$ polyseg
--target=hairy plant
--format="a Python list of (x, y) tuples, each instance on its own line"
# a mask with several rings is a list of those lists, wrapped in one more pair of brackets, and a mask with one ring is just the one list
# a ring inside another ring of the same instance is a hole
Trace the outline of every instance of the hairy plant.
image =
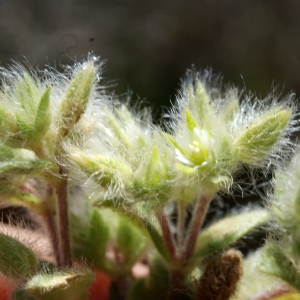
[[(14, 299), (32, 298), (37, 299), (93, 299), (88, 291), (95, 273), (97, 279), (101, 271), (109, 277), (109, 295), (110, 299), (214, 299), (229, 299), (234, 295), (242, 273), (242, 257), (238, 251), (229, 249), (241, 238), (270, 219), (267, 210), (256, 207), (233, 213), (203, 229), (203, 222), (212, 199), (219, 193), (230, 193), (236, 176), (244, 169), (259, 168), (266, 173), (271, 166), (281, 170), (295, 146), (289, 137), (295, 129), (295, 107), (292, 94), (280, 99), (273, 94), (265, 99), (260, 100), (233, 87), (223, 88), (221, 78), (208, 71), (200, 72), (188, 71), (177, 99), (177, 103), (169, 113), (171, 120), (165, 121), (166, 132), (151, 122), (151, 112), (147, 109), (141, 110), (130, 108), (129, 103), (107, 94), (99, 85), (101, 65), (97, 58), (91, 57), (85, 62), (66, 68), (65, 75), (50, 69), (33, 71), (16, 64), (9, 69), (1, 69), (0, 116), (0, 202), (6, 205), (24, 206), (42, 219), (48, 234), (53, 256), (46, 261), (16, 238), (5, 234), (0, 234), (0, 271), (15, 283)], [(134, 270), (143, 264), (147, 271), (141, 276)], [(175, 212), (177, 217), (171, 220)]]

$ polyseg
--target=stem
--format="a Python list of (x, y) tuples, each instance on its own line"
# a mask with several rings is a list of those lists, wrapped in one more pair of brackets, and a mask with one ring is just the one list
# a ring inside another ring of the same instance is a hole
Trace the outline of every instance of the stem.
[(276, 285), (278, 286), (274, 286), (262, 292), (251, 298), (251, 300), (270, 300), (286, 294), (292, 291), (286, 286), (284, 285)]
[(212, 196), (205, 195), (201, 195), (199, 199), (197, 201), (194, 210), (186, 239), (184, 258), (183, 256), (184, 261), (187, 261), (193, 254), (197, 239), (200, 229), (204, 221), (205, 216), (210, 202), (212, 198)]
[(49, 209), (50, 210), (46, 210), (44, 214), (44, 218), (50, 241), (52, 246), (53, 250), (57, 265), (61, 265), (61, 261), (60, 252), (59, 246), (57, 233), (55, 221), (53, 215), (53, 211)]
[[(70, 267), (72, 264), (71, 252), (70, 243), (69, 222), (68, 213), (68, 188), (67, 190), (68, 185), (67, 180), (63, 179), (61, 183), (56, 189), (57, 202), (58, 218), (59, 232), (60, 258), (61, 260), (59, 266), (66, 266)], [(60, 174), (65, 174), (61, 168), (60, 170)]]
[(180, 300), (182, 299), (182, 295), (184, 288), (184, 276), (179, 272), (173, 271), (171, 274), (171, 285), (169, 294), (168, 299), (171, 300)]
[(184, 250), (184, 246), (185, 230), (185, 216), (186, 206), (184, 202), (178, 202), (177, 207), (178, 212), (177, 217), (177, 248), (178, 252), (176, 256), (181, 257)]
[(176, 250), (175, 248), (173, 236), (170, 229), (169, 223), (164, 213), (159, 213), (161, 212), (157, 213), (158, 220), (160, 224), (162, 231), (163, 237), (168, 251), (172, 259), (173, 260), (176, 254)]

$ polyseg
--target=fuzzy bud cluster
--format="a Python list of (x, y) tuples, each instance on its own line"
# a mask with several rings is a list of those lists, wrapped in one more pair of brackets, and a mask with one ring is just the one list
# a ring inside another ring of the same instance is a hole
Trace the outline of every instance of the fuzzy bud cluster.
[(252, 97), (240, 95), (235, 88), (222, 89), (220, 79), (213, 76), (210, 72), (206, 70), (203, 74), (193, 73), (188, 73), (188, 77), (182, 88), (178, 101), (178, 107), (173, 115), (173, 134), (164, 134), (173, 147), (177, 160), (177, 168), (189, 178), (194, 178), (191, 182), (209, 193), (213, 193), (222, 189), (228, 189), (231, 185), (233, 176), (245, 163), (249, 166), (263, 166), (275, 161), (276, 153), (285, 151), (289, 144), (286, 138), (292, 129), (290, 121), (293, 115), (293, 108), (288, 104), (292, 96), (287, 97), (279, 106), (276, 98), (262, 100), (258, 106), (256, 98), (255, 103), (251, 106)]

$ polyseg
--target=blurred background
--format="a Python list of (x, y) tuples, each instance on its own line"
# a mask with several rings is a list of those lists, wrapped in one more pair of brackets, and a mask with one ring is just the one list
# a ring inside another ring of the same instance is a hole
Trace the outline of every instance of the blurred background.
[(294, 0), (242, 0), (118, 0), (0, 0), (0, 66), (6, 66), (13, 60), (24, 61), (24, 56), (30, 64), (42, 68), (44, 64), (55, 65), (59, 69), (61, 64), (72, 64), (75, 59), (80, 61), (86, 58), (88, 53), (92, 52), (106, 61), (104, 77), (107, 81), (116, 83), (114, 90), (120, 95), (132, 89), (134, 98), (145, 99), (159, 115), (163, 106), (168, 106), (179, 88), (180, 80), (184, 75), (185, 71), (193, 65), (198, 69), (212, 67), (215, 72), (223, 74), (225, 81), (253, 90), (257, 95), (264, 96), (270, 91), (272, 84), (279, 84), (287, 92), (293, 89), (300, 95), (300, 78), (298, 70), (300, 69), (300, 1)]
[[(162, 112), (174, 99), (186, 70), (194, 65), (196, 69), (212, 67), (215, 73), (223, 73), (225, 81), (253, 91), (259, 96), (263, 97), (277, 84), (284, 93), (294, 90), (300, 96), (300, 1), (294, 0), (160, 0), (50, 0), (0, 0), (0, 66), (8, 66), (12, 60), (21, 61), (27, 60), (29, 64), (41, 68), (46, 64), (53, 66), (60, 70), (62, 65), (84, 60), (90, 52), (106, 61), (103, 77), (107, 83), (113, 83), (113, 89), (120, 95), (132, 90), (134, 99), (146, 101), (156, 112), (155, 118), (158, 119)], [(221, 217), (226, 211), (237, 204), (241, 206), (253, 201), (251, 197), (242, 199), (237, 196), (236, 200), (224, 201), (216, 200), (213, 204), (208, 218)], [(268, 184), (265, 178), (255, 186), (256, 191)], [(260, 244), (263, 236), (256, 238)]]

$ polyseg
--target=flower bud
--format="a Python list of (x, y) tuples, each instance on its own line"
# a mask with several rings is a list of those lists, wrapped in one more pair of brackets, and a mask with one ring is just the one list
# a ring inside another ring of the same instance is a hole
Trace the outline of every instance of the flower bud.
[(69, 155), (70, 159), (78, 165), (85, 174), (92, 177), (96, 182), (105, 187), (112, 183), (117, 183), (119, 179), (126, 180), (132, 176), (131, 170), (129, 166), (122, 162), (110, 157), (106, 156), (88, 154), (74, 148), (70, 148)]
[(93, 86), (95, 75), (95, 68), (93, 62), (85, 63), (72, 80), (69, 85), (66, 92), (61, 104), (60, 113), (60, 122), (59, 127), (61, 136), (66, 136), (68, 133), (79, 120), (85, 111)]
[(50, 99), (50, 97), (51, 86), (50, 85), (45, 91), (40, 100), (39, 106), (38, 107), (34, 126), (35, 136), (35, 140), (38, 140), (43, 137), (46, 132), (48, 129), (51, 123)]
[(236, 159), (248, 164), (254, 164), (265, 157), (268, 153), (278, 141), (282, 133), (288, 124), (290, 120), (292, 114), (292, 110), (283, 109), (280, 107), (276, 107), (271, 110), (254, 119), (252, 123), (244, 129), (241, 133), (235, 140), (233, 144), (235, 149), (237, 150), (237, 154)]

